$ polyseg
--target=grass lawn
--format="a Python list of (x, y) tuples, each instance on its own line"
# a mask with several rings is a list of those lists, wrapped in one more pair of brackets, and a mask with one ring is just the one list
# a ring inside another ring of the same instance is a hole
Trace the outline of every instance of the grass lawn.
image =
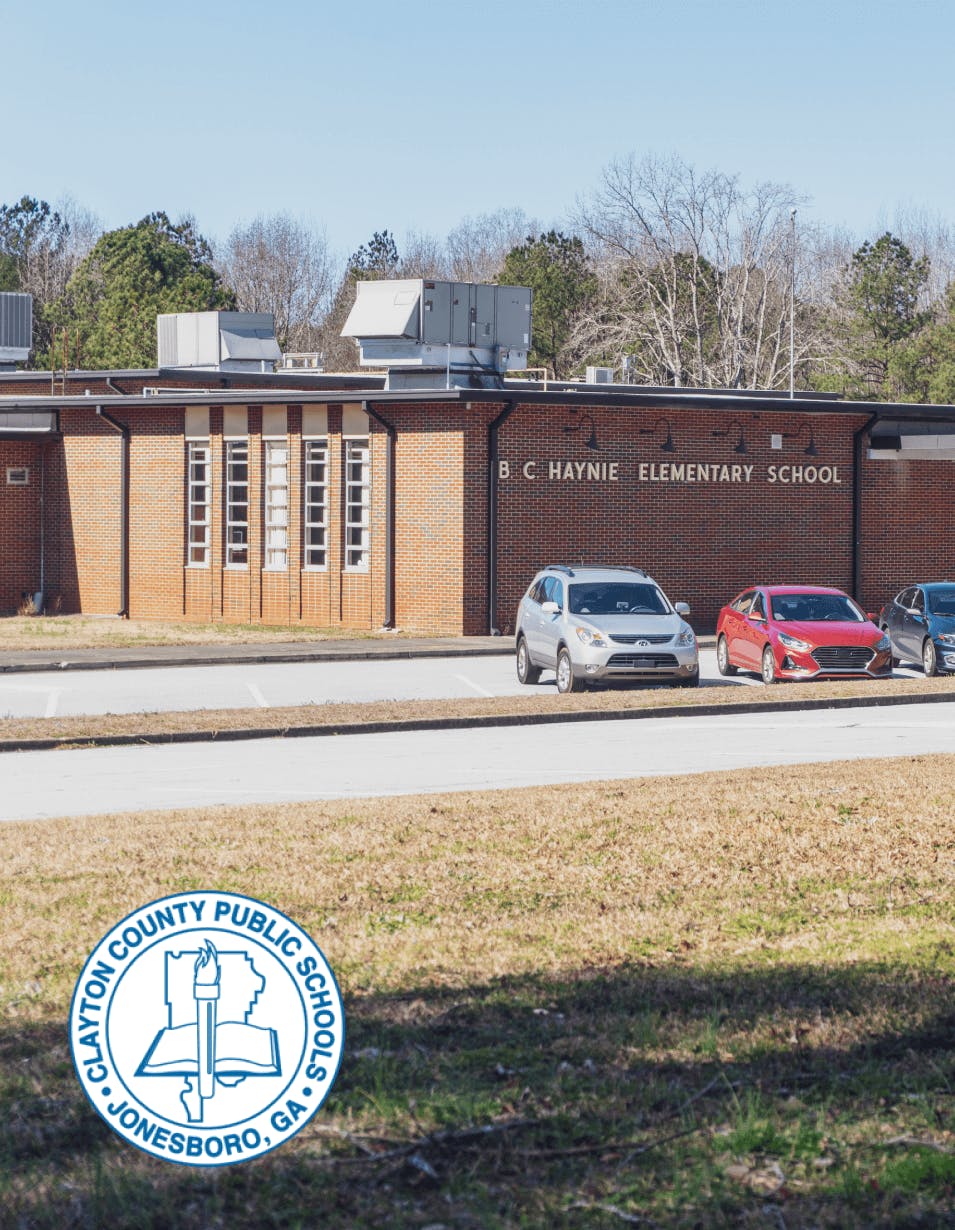
[(18, 616), (0, 617), (0, 650), (63, 649), (168, 645), (219, 645), (340, 639), (396, 638), (394, 632), (371, 633), (342, 628), (320, 628), (297, 625), (263, 625), (132, 619), (105, 616), (53, 615), (44, 617)]
[[(304, 1227), (577, 1227), (655, 1226), (850, 1227), (948, 1224), (955, 1199), (955, 757), (929, 757), (515, 791), (72, 819), (0, 826), (0, 1224), (37, 1230)], [(93, 943), (126, 912), (155, 897), (202, 886), (257, 895), (293, 916), (324, 948), (345, 993), (348, 1034), (343, 1067), (327, 1105), (291, 1144), (258, 1161), (209, 1173), (171, 1165), (144, 1156), (112, 1135), (87, 1104), (73, 1075), (64, 1025), (73, 984)]]

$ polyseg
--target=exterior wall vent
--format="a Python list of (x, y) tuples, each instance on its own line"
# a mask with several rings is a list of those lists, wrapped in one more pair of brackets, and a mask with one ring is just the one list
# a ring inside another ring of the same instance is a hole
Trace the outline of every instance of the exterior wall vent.
[(17, 362), (26, 362), (32, 347), (32, 294), (5, 292), (0, 294), (0, 370), (12, 370)]
[(7, 467), (6, 472), (6, 481), (8, 486), (25, 486), (29, 485), (29, 467)]

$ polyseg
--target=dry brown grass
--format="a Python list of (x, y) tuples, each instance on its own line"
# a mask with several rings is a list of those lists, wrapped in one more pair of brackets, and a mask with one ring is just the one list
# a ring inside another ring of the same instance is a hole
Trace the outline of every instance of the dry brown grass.
[(400, 634), (392, 632), (363, 632), (352, 629), (307, 627), (296, 624), (275, 626), (138, 619), (124, 619), (117, 617), (75, 615), (34, 617), (22, 614), (0, 618), (0, 650), (15, 651), (43, 649), (64, 649), (169, 645), (224, 645), (245, 643), (310, 642), (334, 639), (366, 639), (378, 637), (393, 639)]
[(327, 943), (349, 991), (406, 987), (422, 981), (465, 984), (475, 978), (610, 965), (650, 954), (662, 961), (717, 961), (766, 951), (826, 954), (834, 960), (925, 940), (907, 921), (915, 906), (948, 930), (955, 877), (955, 758), (930, 758), (816, 766), (474, 794), (182, 811), (9, 824), (1, 826), (4, 988), (37, 984), (38, 994), (16, 999), (22, 1010), (56, 1012), (83, 955), (107, 923), (155, 896), (201, 886), (237, 891), (270, 900)]
[[(447, 796), (199, 810), (8, 824), (0, 827), (0, 1012), (0, 1194), (32, 1230), (109, 1224), (116, 1230), (310, 1225), (317, 1207), (328, 1226), (604, 1227), (635, 1217), (659, 1226), (855, 1226), (942, 1223), (955, 1179), (955, 1059), (950, 1048), (955, 965), (955, 756), (915, 758)], [(73, 983), (93, 943), (123, 914), (152, 898), (198, 887), (237, 891), (268, 900), (306, 926), (326, 952), (345, 991), (349, 1034), (346, 1061), (332, 1098), (313, 1126), (272, 1158), (207, 1179), (143, 1157), (114, 1140), (85, 1106), (72, 1076), (62, 1028)], [(434, 1179), (408, 1161), (413, 1151), (433, 1169)], [(476, 1123), (492, 1129), (481, 1141), (467, 1134)], [(3, 1159), (18, 1159), (3, 1187)]]

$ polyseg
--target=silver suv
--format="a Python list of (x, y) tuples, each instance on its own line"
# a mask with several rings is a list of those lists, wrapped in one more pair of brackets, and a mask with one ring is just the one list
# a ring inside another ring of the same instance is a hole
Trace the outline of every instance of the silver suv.
[(690, 612), (687, 603), (671, 604), (654, 580), (640, 568), (553, 565), (539, 571), (519, 605), (515, 622), (517, 678), (524, 684), (537, 684), (544, 669), (556, 670), (557, 691), (564, 693), (581, 691), (588, 681), (662, 679), (676, 686), (694, 687), (699, 683), (698, 648), (694, 631), (684, 619)]

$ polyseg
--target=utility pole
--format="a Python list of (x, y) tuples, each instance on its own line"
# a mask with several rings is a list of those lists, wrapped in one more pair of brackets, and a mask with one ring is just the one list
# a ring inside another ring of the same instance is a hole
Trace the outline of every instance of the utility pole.
[(791, 229), (790, 242), (790, 363), (789, 395), (790, 399), (794, 399), (794, 321), (795, 299), (795, 256), (796, 216), (797, 210), (793, 207), (790, 212)]

